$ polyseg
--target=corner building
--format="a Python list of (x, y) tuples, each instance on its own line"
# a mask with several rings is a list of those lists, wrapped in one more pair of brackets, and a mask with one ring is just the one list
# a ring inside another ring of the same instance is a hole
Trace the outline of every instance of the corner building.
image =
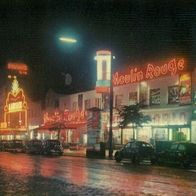
[[(155, 63), (148, 63), (145, 65), (135, 67), (131, 66), (126, 70), (122, 72), (116, 72), (112, 75), (114, 89), (113, 90), (113, 141), (115, 145), (124, 144), (132, 139), (133, 133), (131, 126), (121, 129), (119, 126), (120, 117), (116, 109), (123, 105), (129, 105), (142, 101), (146, 105), (142, 110), (143, 113), (151, 117), (151, 122), (144, 124), (142, 128), (137, 128), (136, 133), (136, 139), (146, 141), (152, 143), (156, 141), (189, 141), (196, 142), (196, 112), (195, 108), (196, 100), (196, 69), (191, 70), (188, 66), (186, 61), (182, 58), (171, 58), (171, 59)], [(69, 95), (59, 95), (57, 100), (52, 100), (54, 96), (49, 96), (47, 102), (54, 103), (53, 111), (67, 111), (71, 112), (76, 111), (86, 111), (90, 108), (97, 107), (105, 112), (104, 127), (104, 140), (107, 144), (109, 127), (109, 111), (105, 108), (108, 103), (109, 96), (108, 92), (100, 93), (94, 90)], [(74, 128), (68, 127), (66, 129), (66, 142), (81, 142), (85, 145), (87, 138), (87, 119), (84, 119), (82, 126), (78, 126)], [(74, 123), (74, 118), (72, 118)]]

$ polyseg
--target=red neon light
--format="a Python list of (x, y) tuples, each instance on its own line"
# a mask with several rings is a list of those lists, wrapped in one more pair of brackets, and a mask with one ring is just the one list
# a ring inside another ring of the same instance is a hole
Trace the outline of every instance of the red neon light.
[(147, 66), (143, 67), (139, 68), (141, 67), (128, 68), (130, 69), (125, 73), (121, 73), (117, 72), (113, 74), (113, 84), (114, 86), (123, 85), (131, 83), (134, 83), (156, 78), (168, 75), (175, 75), (185, 70), (185, 62), (183, 58), (181, 59), (175, 59), (175, 58), (169, 61), (169, 62), (162, 65), (159, 65), (147, 64)]
[[(27, 104), (26, 99), (24, 94), (23, 89), (19, 89), (17, 93), (12, 91), (9, 92), (6, 99), (6, 103), (4, 107), (4, 122), (6, 122), (7, 126), (8, 127), (17, 128), (19, 129), (28, 127), (27, 126)], [(15, 120), (16, 119), (18, 120)]]
[(108, 87), (100, 86), (102, 87), (96, 87), (96, 92), (99, 93), (109, 93), (110, 92), (110, 88)]
[(14, 93), (9, 92), (6, 100), (6, 104), (4, 108), (5, 113), (6, 112), (10, 112), (8, 108), (9, 108), (9, 104), (11, 103), (15, 103), (21, 101), (22, 101), (22, 109), (18, 111), (26, 110), (27, 108), (27, 103), (25, 99), (24, 93), (22, 89), (21, 88), (17, 95), (12, 94)]
[(19, 74), (23, 74), (26, 75), (28, 71), (28, 68), (26, 64), (22, 63), (8, 63), (7, 68), (7, 69), (11, 70), (15, 70), (19, 72)]
[(49, 125), (57, 122), (61, 122), (63, 125), (63, 122), (65, 126), (70, 127), (78, 125), (78, 126), (81, 125), (85, 124), (87, 120), (87, 111), (81, 110), (83, 111), (67, 111), (69, 110), (62, 112), (56, 112), (52, 114), (48, 114), (47, 111), (44, 115), (44, 123), (45, 125), (49, 124)]

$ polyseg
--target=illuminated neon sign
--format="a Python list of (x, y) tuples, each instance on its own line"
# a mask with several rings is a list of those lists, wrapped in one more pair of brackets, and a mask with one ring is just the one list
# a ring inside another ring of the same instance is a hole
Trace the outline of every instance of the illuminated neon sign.
[(7, 64), (7, 69), (11, 70), (15, 70), (16, 71), (20, 74), (26, 75), (28, 72), (28, 68), (26, 64), (22, 63), (13, 63), (11, 62)]
[(22, 101), (18, 101), (20, 102), (15, 102), (8, 104), (8, 110), (9, 112), (20, 111), (22, 110)]
[(61, 122), (66, 124), (64, 125), (75, 124), (79, 124), (77, 125), (84, 124), (85, 124), (87, 120), (87, 111), (82, 110), (72, 111), (65, 110), (64, 112), (56, 112), (49, 114), (48, 112), (44, 113), (44, 124), (49, 124), (57, 122)]
[(4, 109), (4, 122), (6, 122), (9, 128), (26, 128), (27, 126), (27, 104), (26, 99), (24, 94), (23, 89), (19, 88), (19, 85), (17, 80), (15, 76), (12, 83), (12, 88), (11, 90), (8, 94), (6, 99), (6, 103)]
[(175, 59), (175, 58), (162, 65), (159, 65), (147, 64), (147, 66), (143, 67), (136, 67), (132, 68), (130, 67), (128, 71), (125, 73), (121, 73), (117, 72), (113, 74), (113, 85), (115, 86), (122, 85), (139, 82), (152, 79), (156, 79), (156, 78), (168, 75), (170, 75), (172, 76), (177, 74), (185, 70), (185, 62), (183, 58), (179, 59)]

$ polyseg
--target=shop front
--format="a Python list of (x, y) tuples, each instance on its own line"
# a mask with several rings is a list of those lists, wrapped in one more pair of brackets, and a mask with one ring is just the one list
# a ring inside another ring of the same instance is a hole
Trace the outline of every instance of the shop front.
[[(137, 140), (139, 140), (149, 142), (153, 144), (157, 141), (192, 141), (194, 136), (192, 132), (191, 126), (191, 106), (180, 106), (182, 107), (175, 108), (153, 109), (147, 109), (142, 112), (146, 115), (148, 115), (151, 117), (151, 121), (147, 124), (146, 124), (141, 127), (139, 127), (135, 128), (135, 135)], [(124, 144), (133, 139), (133, 128), (130, 126), (125, 128), (121, 128), (118, 126), (114, 126), (113, 131), (113, 139), (114, 145)], [(196, 127), (196, 123), (192, 126)], [(114, 125), (118, 123), (117, 122), (115, 123), (114, 121)], [(117, 119), (117, 116), (116, 118), (113, 119)]]
[(42, 140), (52, 139), (56, 139), (60, 140), (64, 148), (68, 148), (70, 150), (78, 150), (81, 148), (85, 147), (87, 143), (87, 127), (86, 122), (87, 122), (86, 118), (87, 112), (85, 111), (70, 111), (66, 110), (64, 111), (57, 111), (49, 113), (50, 112), (45, 112), (44, 115), (44, 121), (43, 125), (39, 126), (38, 128), (34, 129), (32, 134), (31, 135), (31, 139), (36, 138)]

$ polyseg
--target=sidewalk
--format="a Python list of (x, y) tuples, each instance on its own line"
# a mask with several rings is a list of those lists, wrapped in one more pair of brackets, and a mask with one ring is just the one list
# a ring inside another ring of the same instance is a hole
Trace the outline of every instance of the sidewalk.
[[(83, 157), (86, 158), (86, 149), (78, 150), (76, 150), (64, 149), (64, 151), (63, 155), (66, 156)], [(105, 155), (106, 160), (109, 156), (109, 150), (106, 150)], [(113, 152), (113, 156), (115, 154), (116, 150), (114, 150)]]

